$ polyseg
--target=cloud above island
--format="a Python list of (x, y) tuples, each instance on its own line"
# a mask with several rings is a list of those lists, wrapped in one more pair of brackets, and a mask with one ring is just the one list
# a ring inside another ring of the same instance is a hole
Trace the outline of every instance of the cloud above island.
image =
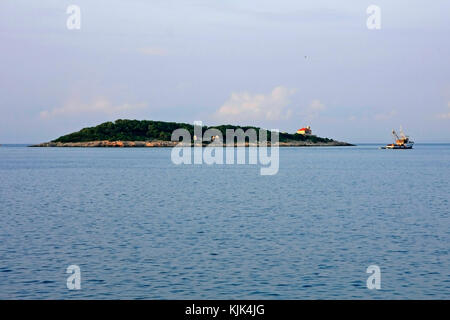
[(315, 99), (311, 101), (311, 102), (305, 110), (301, 115), (307, 120), (311, 120), (319, 117), (320, 114), (326, 110), (326, 106), (318, 99)]
[(87, 103), (80, 102), (78, 99), (69, 99), (63, 106), (54, 108), (50, 110), (44, 110), (40, 112), (40, 119), (47, 119), (69, 117), (83, 115), (103, 115), (119, 117), (127, 114), (128, 112), (143, 109), (147, 107), (147, 103), (142, 103), (132, 104), (128, 103), (116, 104), (111, 103), (107, 98), (102, 97), (98, 97)]
[(277, 86), (270, 92), (265, 94), (261, 93), (237, 92), (233, 92), (225, 103), (216, 111), (215, 116), (216, 119), (224, 121), (253, 120), (281, 120), (288, 119), (292, 114), (292, 110), (287, 107), (290, 105), (290, 98), (297, 90), (281, 86)]

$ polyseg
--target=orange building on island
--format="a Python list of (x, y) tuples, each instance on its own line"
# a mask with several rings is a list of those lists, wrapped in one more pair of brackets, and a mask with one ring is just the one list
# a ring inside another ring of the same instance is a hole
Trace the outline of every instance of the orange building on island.
[(310, 130), (310, 126), (308, 126), (304, 128), (298, 129), (296, 133), (298, 134), (307, 135), (311, 135), (312, 133), (311, 128)]

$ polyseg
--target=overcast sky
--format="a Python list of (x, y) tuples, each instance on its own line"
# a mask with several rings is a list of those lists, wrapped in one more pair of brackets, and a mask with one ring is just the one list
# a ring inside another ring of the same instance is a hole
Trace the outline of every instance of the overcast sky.
[[(450, 1), (377, 1), (354, 1), (318, 0), (306, 2), (293, 0), (198, 0), (194, 1), (110, 0), (98, 1), (88, 0), (42, 0), (38, 1), (0, 0), (0, 143), (31, 143), (47, 141), (81, 128), (120, 118), (189, 122), (200, 120), (209, 125), (229, 123), (251, 125), (291, 132), (309, 124), (315, 134), (350, 142), (391, 142), (390, 130), (401, 126), (418, 142), (450, 142)], [(381, 30), (369, 30), (366, 25), (367, 17), (366, 9), (373, 3), (381, 8)], [(81, 30), (69, 30), (66, 25), (69, 15), (65, 12), (72, 3), (81, 8)]]

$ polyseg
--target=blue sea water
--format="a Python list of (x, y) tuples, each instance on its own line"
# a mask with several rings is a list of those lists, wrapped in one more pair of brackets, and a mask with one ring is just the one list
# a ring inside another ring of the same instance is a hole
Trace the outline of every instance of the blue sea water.
[[(375, 145), (322, 148), (280, 148), (280, 170), (275, 176), (261, 176), (256, 165), (173, 165), (170, 158), (171, 149), (35, 148), (0, 146), (0, 299), (329, 299), (450, 299), (450, 224), (449, 215), (450, 145), (436, 145), (418, 145), (412, 150), (381, 150)], [(81, 267), (81, 290), (68, 291), (66, 268), (74, 264)], [(381, 290), (369, 290), (366, 286), (368, 265), (378, 265), (381, 270)]]

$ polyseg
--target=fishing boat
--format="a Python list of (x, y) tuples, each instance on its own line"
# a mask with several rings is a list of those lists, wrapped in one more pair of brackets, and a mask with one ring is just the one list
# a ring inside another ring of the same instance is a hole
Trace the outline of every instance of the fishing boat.
[(395, 139), (395, 143), (389, 144), (384, 147), (381, 148), (383, 149), (412, 149), (414, 144), (414, 142), (410, 140), (409, 136), (406, 136), (403, 131), (401, 127), (398, 135), (395, 130), (392, 130), (392, 135), (393, 135)]

